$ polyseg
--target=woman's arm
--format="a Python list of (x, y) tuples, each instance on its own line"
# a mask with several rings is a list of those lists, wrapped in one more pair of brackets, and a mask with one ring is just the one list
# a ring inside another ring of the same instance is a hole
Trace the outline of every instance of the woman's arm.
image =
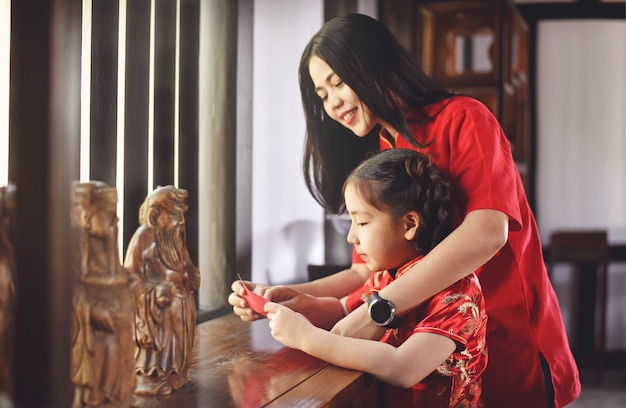
[[(495, 210), (484, 209), (473, 211), (467, 214), (464, 220), (450, 235), (434, 248), (422, 259), (400, 277), (379, 292), (380, 296), (391, 301), (395, 306), (400, 316), (447, 287), (473, 272), (493, 257), (507, 243), (509, 220), (505, 213)], [(379, 338), (384, 331), (372, 323), (367, 313), (367, 305), (362, 305), (337, 323), (333, 328), (332, 332), (346, 336), (364, 338)]]
[(356, 289), (362, 286), (369, 276), (370, 272), (364, 262), (350, 265), (350, 268), (340, 271), (326, 277), (318, 279), (305, 283), (290, 285), (289, 286), (302, 292), (315, 296), (342, 298), (346, 296)]
[(454, 352), (456, 345), (452, 339), (441, 335), (430, 333), (415, 333), (397, 348), (382, 342), (339, 336), (314, 326), (301, 315), (281, 305), (274, 303), (267, 303), (265, 309), (268, 313), (273, 337), (288, 347), (294, 348), (338, 366), (366, 372), (389, 384), (407, 388), (419, 382), (432, 372)]
[[(288, 302), (290, 292), (294, 297), (298, 292), (318, 297), (330, 297), (339, 299), (346, 296), (356, 289), (363, 285), (369, 276), (369, 271), (365, 264), (354, 264), (349, 268), (329, 276), (309, 282), (281, 287), (277, 286), (272, 287), (265, 284), (246, 282), (248, 288), (261, 295), (278, 302)], [(233, 307), (234, 313), (244, 321), (252, 321), (264, 317), (249, 308), (246, 302), (243, 298), (244, 292), (241, 282), (237, 280), (231, 284), (232, 293), (228, 296), (228, 301)], [(334, 314), (337, 310), (330, 302), (325, 302), (329, 308), (329, 312), (333, 314), (324, 319), (323, 328), (331, 321), (334, 323), (344, 315), (343, 309), (339, 309), (341, 315)], [(298, 311), (306, 312), (306, 308), (310, 306), (309, 299), (303, 299), (306, 303), (299, 307), (298, 303), (299, 299), (295, 298), (287, 304)]]

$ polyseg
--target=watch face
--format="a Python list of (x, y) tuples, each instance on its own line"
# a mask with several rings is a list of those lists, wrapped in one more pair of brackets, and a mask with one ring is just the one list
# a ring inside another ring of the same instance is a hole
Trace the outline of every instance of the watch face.
[(374, 322), (381, 324), (385, 324), (390, 320), (392, 312), (389, 303), (383, 301), (379, 301), (372, 304), (370, 308), (370, 312), (371, 318)]

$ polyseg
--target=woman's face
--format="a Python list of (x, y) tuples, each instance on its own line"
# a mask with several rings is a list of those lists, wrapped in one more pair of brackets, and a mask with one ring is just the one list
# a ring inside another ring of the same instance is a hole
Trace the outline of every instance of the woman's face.
[(368, 107), (364, 105), (356, 93), (346, 84), (342, 80), (331, 68), (328, 64), (317, 56), (313, 56), (310, 60), (309, 65), (309, 72), (314, 84), (317, 95), (322, 99), (323, 103), (324, 109), (328, 116), (352, 131), (356, 136), (364, 136), (368, 134), (378, 122)]

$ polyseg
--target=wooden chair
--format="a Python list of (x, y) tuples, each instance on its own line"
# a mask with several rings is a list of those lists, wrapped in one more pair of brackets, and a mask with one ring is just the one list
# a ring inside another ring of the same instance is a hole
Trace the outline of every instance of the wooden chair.
[(308, 280), (310, 281), (325, 277), (350, 267), (350, 265), (320, 265), (310, 264), (307, 268), (308, 276)]
[[(577, 304), (578, 308), (592, 307), (592, 314), (586, 316), (592, 316), (588, 320), (593, 328), (592, 354), (598, 358), (595, 362), (598, 384), (603, 382), (605, 367), (606, 341), (606, 316), (608, 255), (609, 249), (606, 231), (555, 231), (551, 236), (547, 266), (551, 277), (554, 265), (558, 263), (567, 263), (574, 266), (580, 277)], [(587, 333), (588, 327), (579, 327), (576, 332), (578, 341)], [(596, 321), (596, 317), (599, 313), (599, 322)], [(583, 302), (585, 298), (589, 302)], [(581, 312), (576, 315), (582, 316)]]

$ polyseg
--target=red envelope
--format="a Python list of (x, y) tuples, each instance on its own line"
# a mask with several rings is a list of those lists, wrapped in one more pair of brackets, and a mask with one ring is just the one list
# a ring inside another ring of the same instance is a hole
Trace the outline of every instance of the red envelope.
[(254, 311), (266, 317), (267, 317), (267, 313), (264, 311), (264, 307), (265, 303), (269, 302), (269, 299), (263, 297), (253, 292), (248, 289), (240, 275), (238, 274), (241, 283), (244, 289), (245, 293), (243, 297), (246, 301), (249, 307)]

